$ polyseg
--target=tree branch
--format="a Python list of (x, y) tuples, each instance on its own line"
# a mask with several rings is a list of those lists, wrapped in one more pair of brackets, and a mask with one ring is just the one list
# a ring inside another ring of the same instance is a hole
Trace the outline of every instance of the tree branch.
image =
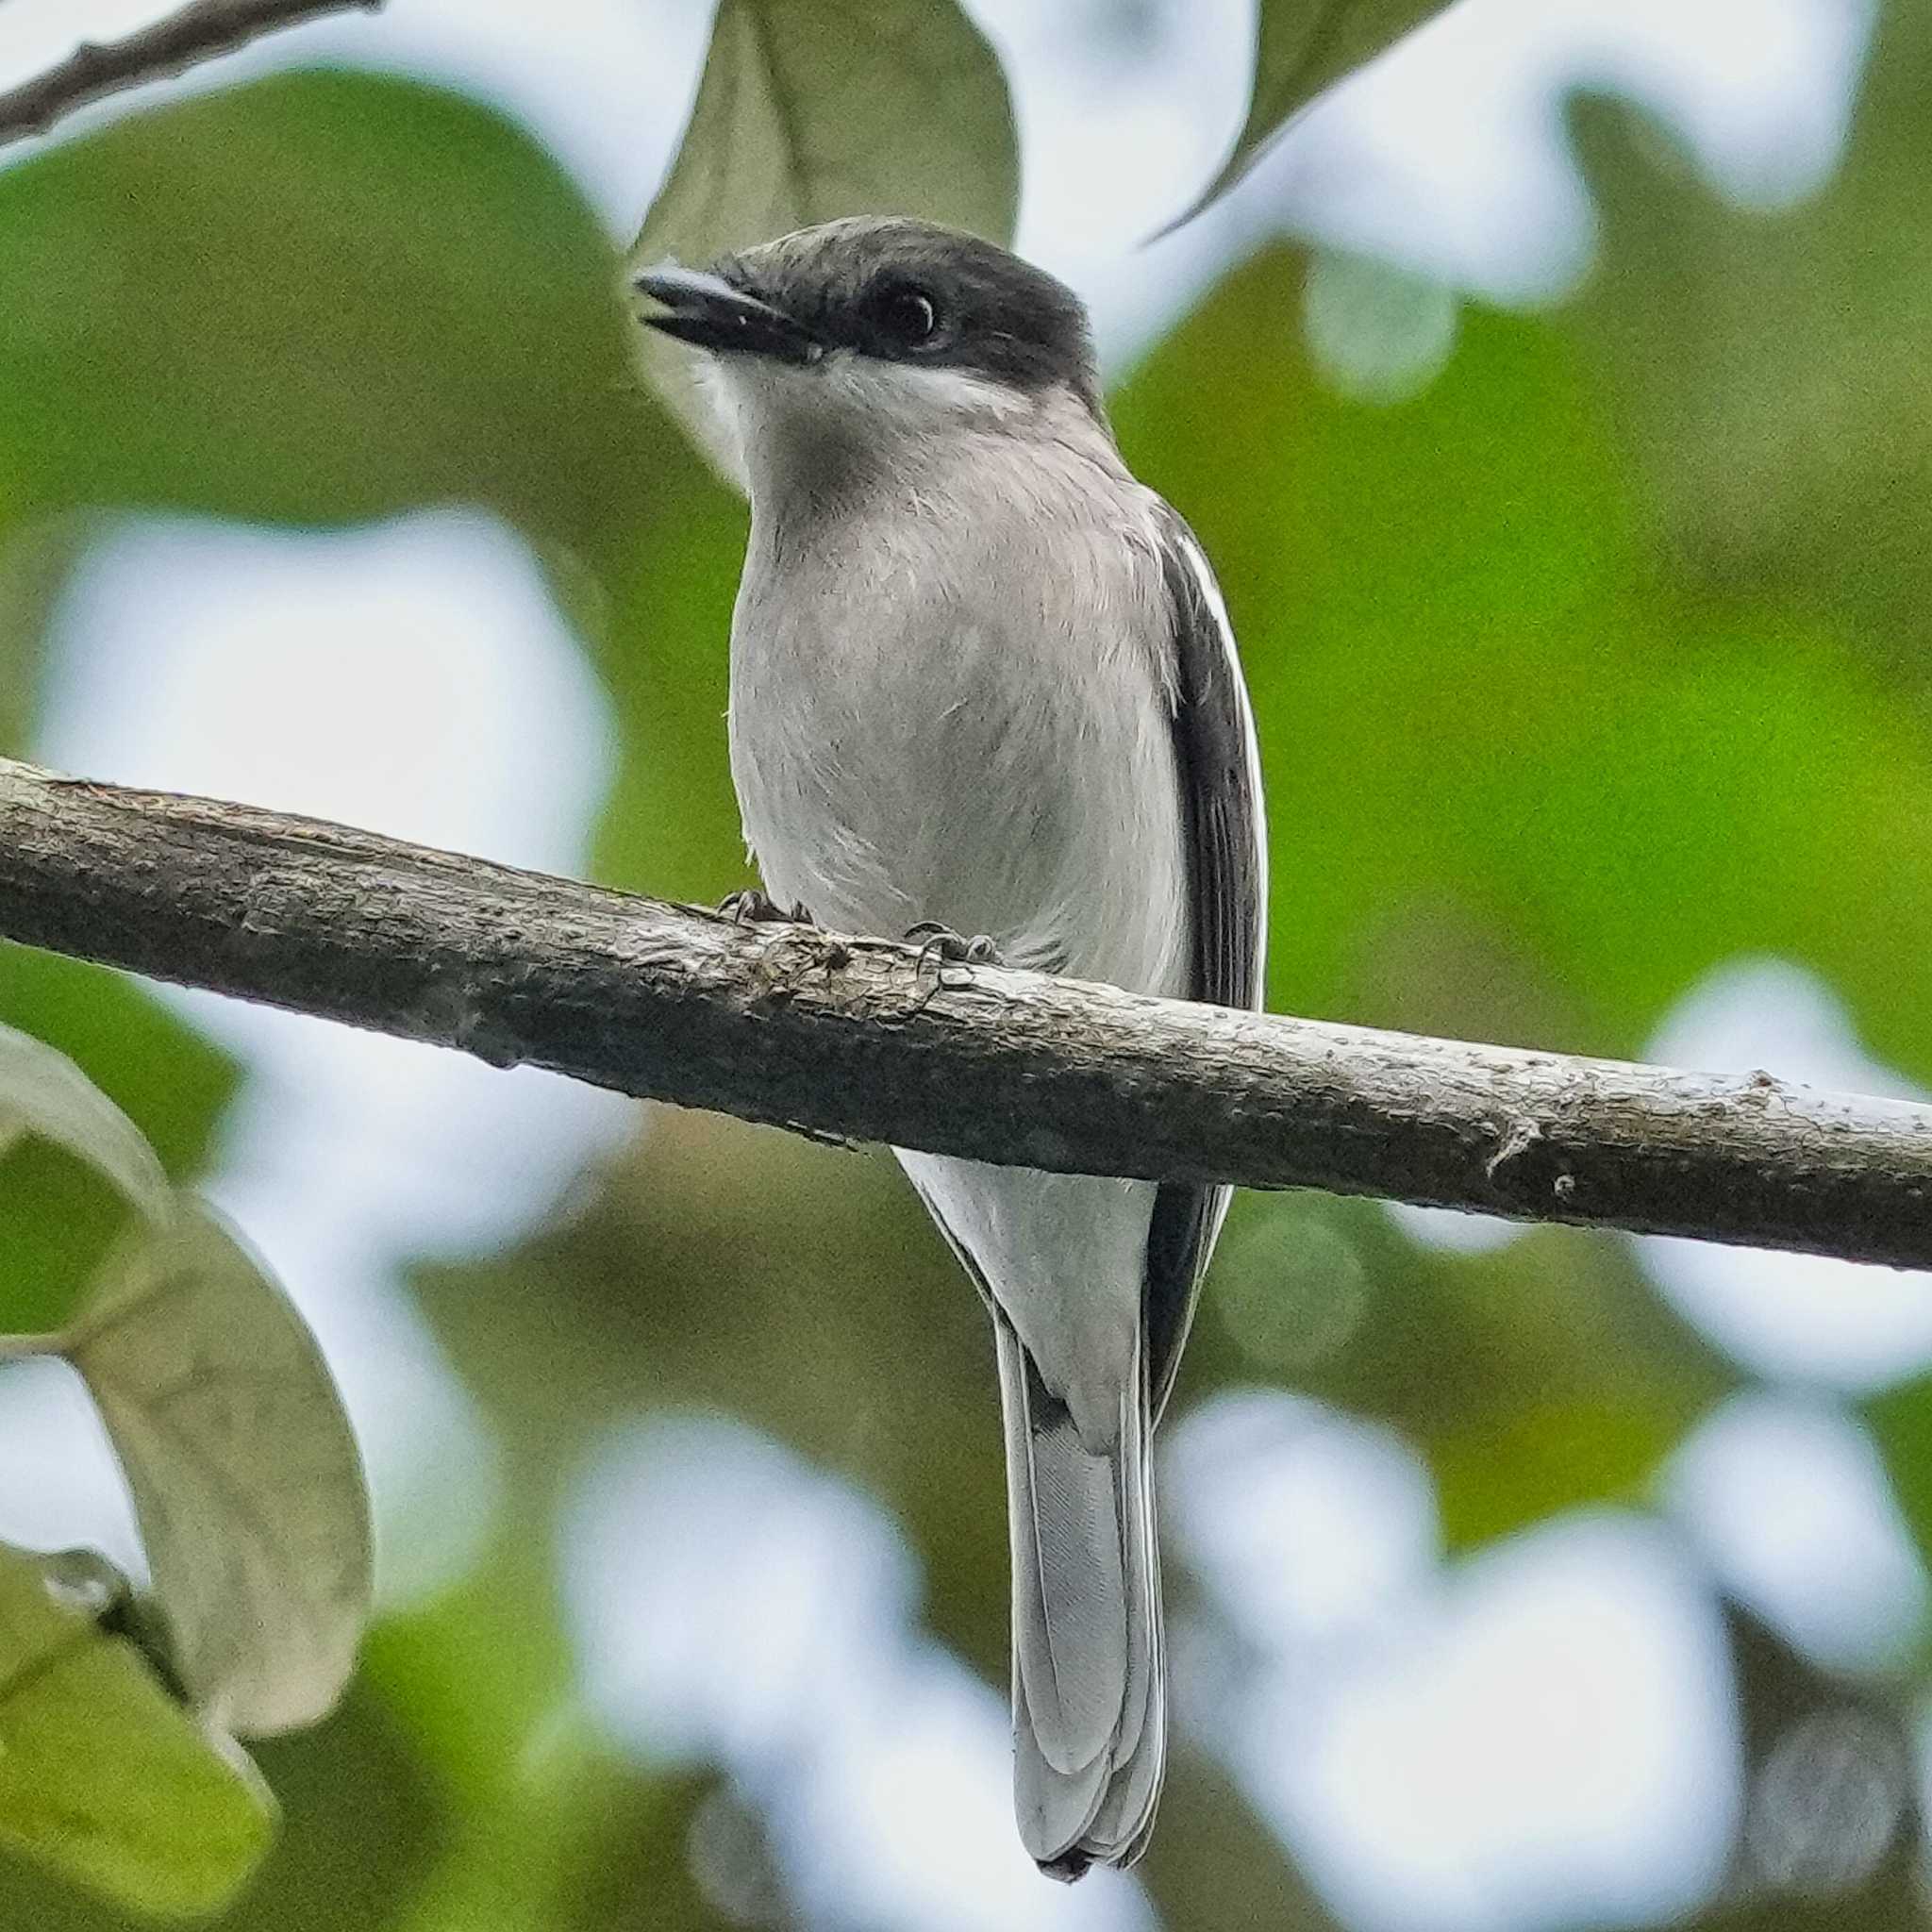
[(1932, 1108), (1790, 1087), (1765, 1076), (1720, 1077), (1209, 1008), (999, 968), (941, 966), (908, 946), (787, 925), (761, 926), (251, 808), (71, 780), (0, 759), (0, 937), (466, 1052), (498, 1066), (530, 1063), (619, 1091), (816, 1133), (1067, 1171), (1326, 1191), (1924, 1267), (1932, 1266)]
[(111, 42), (81, 42), (65, 60), (0, 95), (0, 143), (42, 132), (70, 111), (113, 93), (153, 80), (173, 76), (200, 62), (236, 50), (271, 32), (356, 7), (374, 11), (384, 0), (192, 0), (175, 13)]

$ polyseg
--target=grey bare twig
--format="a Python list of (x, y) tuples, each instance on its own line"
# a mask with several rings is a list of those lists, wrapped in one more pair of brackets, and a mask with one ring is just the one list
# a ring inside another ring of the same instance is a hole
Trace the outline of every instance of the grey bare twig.
[(0, 143), (45, 131), (63, 116), (83, 106), (141, 84), (178, 75), (190, 67), (234, 51), (269, 33), (333, 13), (379, 8), (384, 0), (192, 0), (191, 4), (112, 42), (81, 42), (67, 58), (0, 95)]
[(611, 1089), (809, 1132), (1062, 1170), (1333, 1191), (1932, 1268), (1932, 1108), (1790, 1086), (1216, 1009), (986, 965), (938, 972), (913, 946), (783, 924), (758, 925), (254, 808), (72, 780), (0, 760), (0, 937), (512, 1064), (535, 1064)]

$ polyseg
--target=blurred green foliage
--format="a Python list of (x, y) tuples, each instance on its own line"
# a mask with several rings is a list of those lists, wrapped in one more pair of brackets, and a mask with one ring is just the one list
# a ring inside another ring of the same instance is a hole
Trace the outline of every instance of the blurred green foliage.
[(196, 1721), (177, 1707), (133, 1644), (103, 1625), (101, 1591), (90, 1566), (40, 1562), (0, 1548), (0, 1650), (8, 1663), (0, 1690), (0, 1841), (25, 1849), (73, 1878), (172, 1914), (207, 1912), (225, 1903), (258, 1860), (273, 1830), (274, 1803), (246, 1758), (211, 1750)]
[[(1932, 32), (1922, 6), (1891, 0), (1845, 165), (1816, 201), (1779, 216), (1727, 208), (1616, 106), (1578, 103), (1572, 123), (1605, 216), (1602, 267), (1575, 304), (1537, 319), (1464, 309), (1447, 366), (1418, 395), (1379, 408), (1341, 395), (1303, 343), (1307, 262), (1276, 246), (1230, 274), (1113, 398), (1127, 458), (1199, 528), (1226, 586), (1259, 714), (1274, 838), (1271, 1004), (1365, 1023), (1627, 1056), (1701, 974), (1742, 952), (1785, 954), (1830, 978), (1876, 1052), (1932, 1079), (1932, 720), (1921, 660), (1932, 429), (1925, 341)], [(621, 740), (591, 866), (603, 879), (683, 898), (713, 898), (745, 879), (720, 717), (743, 510), (639, 389), (613, 251), (556, 164), (485, 108), (413, 83), (341, 74), (291, 75), (129, 117), (0, 174), (0, 724), (26, 744), (41, 620), (96, 509), (162, 506), (254, 520), (336, 525), (454, 498), (489, 506), (526, 534), (611, 697)], [(610, 1422), (652, 1406), (722, 1407), (853, 1479), (897, 1515), (924, 1567), (924, 1618), (996, 1685), (1006, 1674), (1004, 1508), (991, 1367), (978, 1307), (888, 1162), (665, 1110), (548, 1225), (502, 1255), (418, 1272), (421, 1300), (502, 1440), (504, 1503), (475, 1574), (375, 1632), (358, 1694), (327, 1726), (260, 1753), (289, 1822), (259, 1887), (224, 1925), (444, 1932), (723, 1924), (691, 1871), (686, 1840), (714, 1781), (621, 1762), (578, 1707), (554, 1571), (558, 1497)], [(1659, 1461), (1743, 1375), (1657, 1300), (1626, 1244), (1548, 1228), (1485, 1256), (1423, 1251), (1373, 1205), (1291, 1197), (1241, 1203), (1188, 1359), (1179, 1409), (1234, 1384), (1290, 1387), (1391, 1425), (1426, 1457), (1453, 1556), (1577, 1505), (1647, 1508)], [(136, 1118), (178, 1174), (204, 1159), (235, 1072), (138, 990), (85, 967), (0, 955), (0, 1017), (63, 1046)], [(1183, 1748), (1145, 1876), (1174, 1932), (1336, 1923), (1219, 1771)], [(1840, 1683), (1731, 1605), (1741, 1725), (1755, 1771), (1822, 1712), (1906, 1748), (1916, 1682)], [(7, 1157), (0, 1258), (11, 1328), (55, 1321), (94, 1257), (96, 1211), (27, 1149)], [(1882, 1857), (1808, 1903), (1766, 1879), (1740, 1838), (1733, 1883), (1699, 1924), (1752, 1932), (1919, 1924), (1907, 1800)], [(1932, 1379), (1875, 1399), (1869, 1417), (1916, 1536), (1932, 1552)], [(24, 1870), (0, 1867), (0, 1923), (78, 1930), (125, 1922)]]

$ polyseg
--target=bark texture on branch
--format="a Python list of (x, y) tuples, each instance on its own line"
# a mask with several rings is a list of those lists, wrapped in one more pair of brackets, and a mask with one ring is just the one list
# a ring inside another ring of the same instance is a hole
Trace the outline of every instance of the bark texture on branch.
[(827, 1135), (1057, 1169), (1331, 1191), (1932, 1267), (1932, 1108), (1824, 1093), (1758, 1076), (1723, 1077), (1208, 1008), (999, 968), (942, 966), (908, 946), (787, 925), (760, 926), (252, 808), (70, 780), (0, 759), (0, 937), (474, 1054), (493, 1065), (537, 1064), (607, 1088)]
[(0, 95), (0, 143), (46, 131), (58, 120), (83, 106), (141, 84), (178, 75), (190, 67), (234, 51), (269, 33), (332, 13), (379, 8), (384, 0), (192, 0), (192, 4), (114, 42), (81, 42), (65, 60)]

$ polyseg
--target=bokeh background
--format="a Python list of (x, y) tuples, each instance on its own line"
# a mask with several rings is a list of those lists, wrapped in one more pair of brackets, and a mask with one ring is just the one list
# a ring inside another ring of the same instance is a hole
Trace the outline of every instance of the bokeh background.
[[(1003, 1497), (983, 1317), (889, 1163), (5, 950), (0, 1017), (66, 1047), (278, 1267), (325, 1342), (366, 1449), (379, 1520), (381, 1611), (355, 1692), (326, 1725), (257, 1752), (288, 1813), (281, 1847), (226, 1925), (291, 1932), (591, 1932), (618, 1926), (1498, 1932), (1633, 1925), (1886, 1932), (1924, 1923), (1932, 1281), (1845, 1266), (1291, 1195), (1239, 1203), (1161, 1443), (1177, 1735), (1164, 1822), (1145, 1866), (1063, 1890), (1036, 1878), (1008, 1820)], [(1317, 1016), (1908, 1093), (1932, 1085), (1932, 7), (1911, 0), (1467, 0), (1316, 107), (1227, 201), (1152, 244), (1212, 173), (1244, 112), (1253, 18), (1245, 0), (971, 0), (1013, 85), (1025, 174), (1020, 243), (1093, 302), (1128, 459), (1196, 524), (1225, 581), (1258, 709), (1274, 832), (1271, 1005)], [(708, 24), (700, 0), (392, 0), (86, 115), (0, 170), (0, 741), (63, 770), (252, 800), (668, 895), (710, 900), (745, 881), (724, 753), (724, 641), (744, 516), (641, 391), (610, 286), (691, 100)], [(0, 1537), (139, 1557), (108, 1452), (64, 1370), (28, 1364), (0, 1374)], [(79, 1179), (29, 1145), (0, 1171), (0, 1327), (57, 1320), (98, 1244)], [(4, 0), (0, 78), (163, 10), (100, 0)], [(21, 1866), (0, 1865), (0, 1924), (66, 1932), (125, 1922)]]

